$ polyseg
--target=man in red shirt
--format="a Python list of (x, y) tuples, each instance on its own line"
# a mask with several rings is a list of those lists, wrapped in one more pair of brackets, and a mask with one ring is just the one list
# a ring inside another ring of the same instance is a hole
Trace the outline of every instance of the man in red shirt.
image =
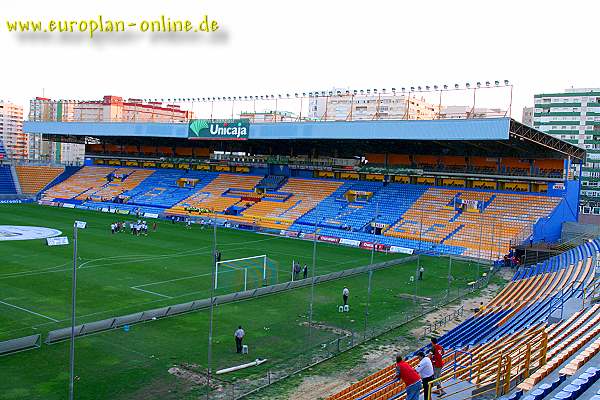
[[(431, 352), (432, 354), (432, 363), (434, 370), (434, 380), (440, 377), (442, 373), (442, 369), (444, 364), (443, 360), (444, 350), (442, 346), (438, 344), (437, 338), (431, 338), (431, 342), (432, 348)], [(441, 382), (436, 382), (437, 389), (436, 393), (443, 395), (447, 394), (442, 387)]]
[(422, 384), (421, 377), (413, 367), (405, 361), (401, 355), (396, 355), (396, 378), (403, 381), (406, 387), (406, 393), (407, 395), (406, 400), (419, 400), (420, 392), (422, 388)]

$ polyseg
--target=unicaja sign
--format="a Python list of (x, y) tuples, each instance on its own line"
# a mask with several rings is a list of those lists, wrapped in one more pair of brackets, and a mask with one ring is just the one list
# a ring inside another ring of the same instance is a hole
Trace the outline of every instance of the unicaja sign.
[(202, 139), (231, 140), (244, 140), (248, 139), (249, 133), (249, 120), (245, 119), (237, 119), (233, 120), (194, 120), (190, 121), (188, 132), (188, 139)]

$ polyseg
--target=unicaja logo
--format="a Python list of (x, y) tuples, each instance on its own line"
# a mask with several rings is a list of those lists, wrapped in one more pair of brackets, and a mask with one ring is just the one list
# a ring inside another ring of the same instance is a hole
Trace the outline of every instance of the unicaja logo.
[(232, 126), (226, 123), (222, 125), (218, 124), (210, 123), (210, 134), (213, 136), (234, 136), (238, 138), (242, 137), (247, 135), (247, 128), (240, 123)]
[(242, 120), (219, 120), (215, 121), (203, 120), (194, 120), (189, 123), (188, 138), (193, 139), (199, 139), (234, 140), (243, 140), (249, 138), (249, 124), (247, 120), (240, 119)]

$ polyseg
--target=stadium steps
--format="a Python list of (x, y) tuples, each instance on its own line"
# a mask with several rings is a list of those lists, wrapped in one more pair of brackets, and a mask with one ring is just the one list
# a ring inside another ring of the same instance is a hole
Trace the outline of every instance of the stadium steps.
[(18, 176), (16, 169), (14, 165), (11, 165), (10, 167), (13, 181), (15, 188), (16, 192), (18, 195), (22, 195), (23, 193)]
[(461, 225), (459, 226), (445, 237), (439, 242), (443, 244), (446, 240), (448, 240), (465, 226), (463, 225)]
[(63, 173), (61, 174), (52, 181), (45, 186), (40, 192), (42, 194), (47, 190), (52, 187), (61, 183), (68, 179), (76, 173), (82, 168), (78, 166), (66, 166), (64, 169)]

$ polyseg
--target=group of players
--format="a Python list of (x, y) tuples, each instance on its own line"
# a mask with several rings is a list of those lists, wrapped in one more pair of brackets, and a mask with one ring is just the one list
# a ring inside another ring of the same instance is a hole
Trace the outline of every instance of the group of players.
[[(114, 234), (121, 232), (126, 232), (128, 227), (131, 234), (138, 236), (142, 235), (147, 236), (148, 232), (148, 225), (146, 221), (140, 220), (138, 219), (137, 221), (127, 222), (116, 222), (111, 224), (111, 233)], [(155, 233), (157, 229), (157, 224), (155, 221), (152, 226), (152, 229)]]

